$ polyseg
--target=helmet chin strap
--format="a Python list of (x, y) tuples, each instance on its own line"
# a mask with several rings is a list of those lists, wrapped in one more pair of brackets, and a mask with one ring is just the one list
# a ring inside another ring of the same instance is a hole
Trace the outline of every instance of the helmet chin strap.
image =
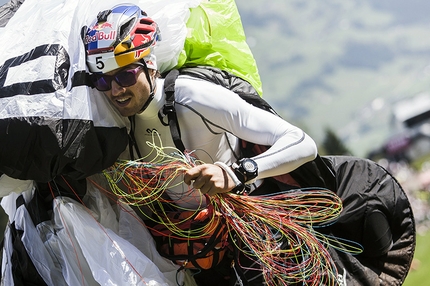
[(153, 99), (154, 98), (155, 88), (155, 83), (153, 86), (151, 78), (149, 74), (149, 71), (146, 64), (144, 60), (140, 61), (142, 62), (145, 74), (150, 88), (150, 92), (149, 96), (147, 100), (142, 107), (138, 113), (142, 113), (149, 105)]

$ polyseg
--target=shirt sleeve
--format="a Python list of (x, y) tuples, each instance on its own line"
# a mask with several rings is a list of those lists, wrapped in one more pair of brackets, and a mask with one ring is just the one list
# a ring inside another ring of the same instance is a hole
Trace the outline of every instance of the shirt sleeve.
[(180, 94), (188, 94), (179, 98), (180, 104), (186, 105), (198, 113), (210, 128), (218, 132), (229, 132), (239, 138), (252, 143), (271, 146), (267, 151), (254, 157), (259, 169), (259, 174), (258, 178), (265, 178), (290, 172), (305, 163), (314, 159), (317, 153), (317, 148), (314, 140), (299, 128), (272, 113), (251, 105), (232, 92), (220, 86), (206, 81), (189, 79), (178, 79), (177, 86)]

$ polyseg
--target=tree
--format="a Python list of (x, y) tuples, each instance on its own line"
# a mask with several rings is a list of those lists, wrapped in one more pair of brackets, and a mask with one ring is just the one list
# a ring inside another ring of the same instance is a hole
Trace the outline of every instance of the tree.
[(328, 155), (351, 155), (351, 153), (341, 140), (338, 137), (332, 129), (326, 127), (325, 132), (325, 137), (323, 141), (322, 147), (322, 151)]

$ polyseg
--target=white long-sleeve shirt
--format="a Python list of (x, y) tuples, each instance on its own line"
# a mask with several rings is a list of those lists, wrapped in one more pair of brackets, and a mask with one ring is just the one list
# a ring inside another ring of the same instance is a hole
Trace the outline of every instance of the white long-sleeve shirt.
[[(175, 104), (182, 140), (186, 148), (195, 152), (199, 160), (208, 163), (220, 161), (229, 165), (236, 161), (234, 153), (239, 154), (238, 138), (258, 144), (273, 146), (265, 152), (252, 158), (257, 163), (259, 172), (257, 179), (261, 179), (290, 172), (305, 163), (315, 158), (317, 151), (315, 142), (302, 130), (271, 113), (251, 105), (229, 90), (223, 87), (207, 81), (185, 76), (179, 76), (175, 84)], [(152, 150), (145, 142), (153, 140), (152, 131), (157, 131), (164, 147), (174, 147), (169, 126), (163, 126), (158, 117), (158, 113), (165, 103), (165, 95), (163, 91), (164, 79), (157, 79), (157, 89), (154, 99), (145, 111), (140, 114), (136, 115), (136, 128), (135, 133), (136, 141), (142, 156), (149, 154)], [(183, 193), (186, 187), (184, 186), (178, 193)]]

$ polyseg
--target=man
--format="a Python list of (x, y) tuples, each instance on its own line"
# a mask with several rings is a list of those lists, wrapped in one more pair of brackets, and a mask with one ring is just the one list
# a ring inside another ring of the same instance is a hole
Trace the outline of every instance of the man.
[[(194, 168), (187, 172), (184, 179), (185, 183), (191, 184), (202, 193), (211, 195), (230, 191), (236, 186), (233, 179), (218, 165), (210, 164), (219, 161), (231, 166), (239, 156), (238, 138), (259, 144), (273, 146), (268, 151), (252, 159), (258, 167), (258, 175), (254, 179), (260, 180), (265, 178), (290, 172), (306, 162), (313, 160), (316, 155), (316, 146), (313, 140), (300, 129), (274, 115), (248, 104), (228, 90), (209, 82), (180, 75), (176, 83), (176, 109), (184, 144), (188, 150), (196, 150), (199, 159), (208, 163)], [(156, 130), (160, 135), (163, 146), (174, 146), (168, 126), (163, 125), (158, 116), (159, 112), (165, 101), (163, 90), (163, 79), (157, 78), (156, 64), (153, 49), (159, 36), (156, 24), (136, 6), (122, 5), (100, 13), (96, 24), (87, 31), (86, 46), (88, 55), (87, 62), (96, 88), (102, 91), (122, 116), (135, 117), (136, 129), (134, 133), (140, 152), (144, 156), (151, 152), (145, 141), (151, 141), (152, 130)], [(116, 37), (99, 39), (95, 34), (102, 32), (106, 35), (116, 35)], [(105, 27), (98, 31), (103, 22)]]
[[(264, 179), (270, 177), (291, 172), (301, 165), (314, 159), (317, 153), (316, 144), (305, 132), (275, 115), (251, 105), (224, 87), (202, 80), (187, 76), (179, 76), (176, 81), (175, 94), (175, 107), (181, 132), (181, 138), (186, 148), (192, 151), (197, 158), (206, 163), (192, 168), (184, 174), (183, 183), (167, 191), (168, 195), (182, 208), (197, 209), (204, 206), (204, 194), (212, 195), (234, 191), (242, 191), (245, 185), (250, 185), (250, 193), (264, 183)], [(145, 143), (153, 140), (153, 131), (157, 132), (162, 146), (174, 146), (170, 130), (159, 115), (166, 99), (163, 89), (164, 79), (158, 77), (156, 61), (153, 50), (160, 35), (157, 24), (138, 7), (130, 4), (123, 4), (99, 13), (96, 20), (88, 29), (85, 36), (85, 45), (87, 52), (87, 62), (94, 86), (106, 96), (121, 115), (131, 119), (131, 133), (140, 156), (151, 160), (152, 149)], [(239, 138), (257, 144), (272, 146), (268, 150), (257, 156), (250, 158), (242, 158), (239, 149)]]

